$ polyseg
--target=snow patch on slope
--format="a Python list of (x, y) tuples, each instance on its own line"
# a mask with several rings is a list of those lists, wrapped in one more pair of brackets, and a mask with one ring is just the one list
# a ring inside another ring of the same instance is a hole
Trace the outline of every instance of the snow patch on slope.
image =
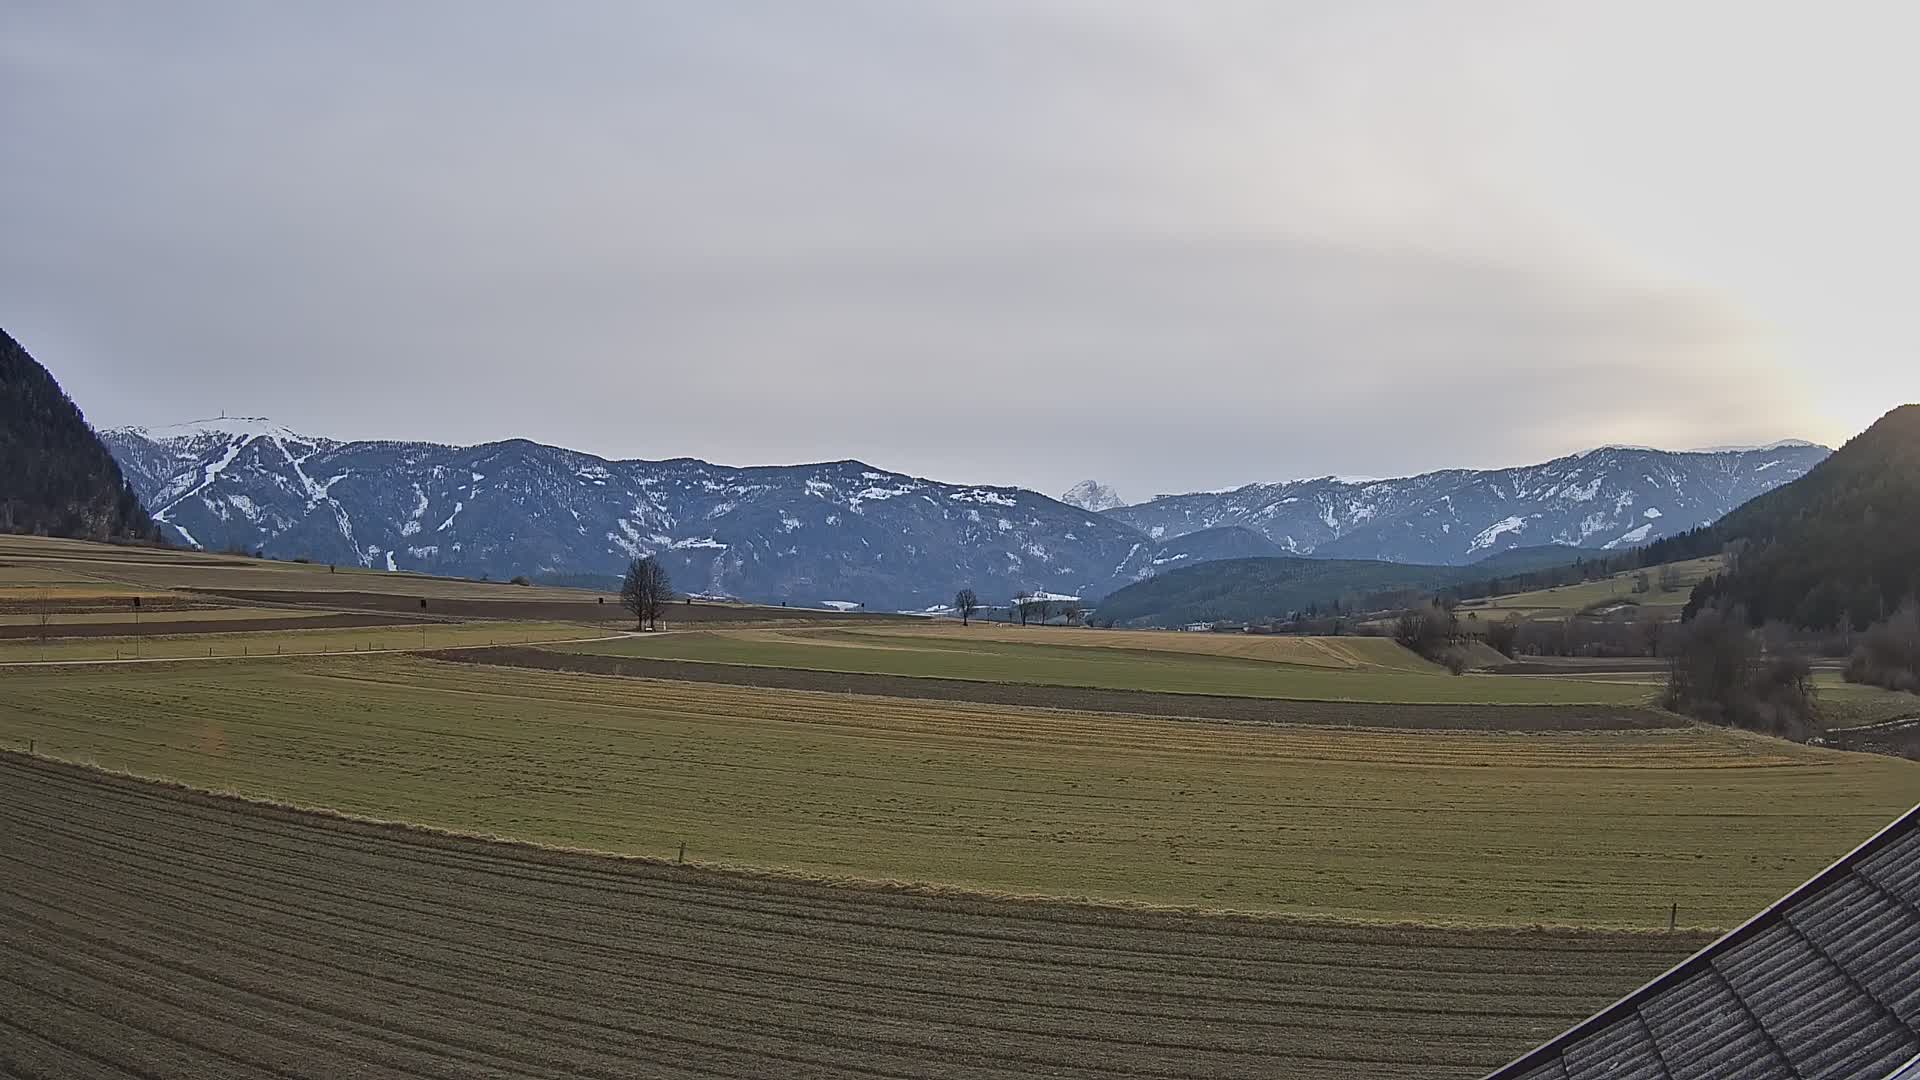
[(1519, 516), (1508, 516), (1481, 531), (1469, 546), (1469, 550), (1480, 550), (1490, 547), (1503, 535), (1510, 532), (1521, 532), (1527, 525), (1526, 519)]

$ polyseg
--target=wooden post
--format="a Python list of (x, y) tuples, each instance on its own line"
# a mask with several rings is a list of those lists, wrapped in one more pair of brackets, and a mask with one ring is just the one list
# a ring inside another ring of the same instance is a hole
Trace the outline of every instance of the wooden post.
[(1668, 931), (1671, 932), (1676, 928), (1677, 918), (1677, 903), (1670, 905), (1670, 911)]
[(681, 841), (679, 849), (679, 853), (676, 862), (683, 864), (685, 860), (686, 846), (685, 842)]
[(36, 740), (30, 738), (29, 743), (29, 752), (30, 756), (37, 756), (37, 752), (36, 747), (37, 747)]

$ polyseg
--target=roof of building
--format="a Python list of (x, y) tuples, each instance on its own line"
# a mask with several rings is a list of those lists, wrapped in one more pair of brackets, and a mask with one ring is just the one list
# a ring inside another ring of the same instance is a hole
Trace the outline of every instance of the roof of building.
[(1920, 1080), (1920, 807), (1915, 808), (1833, 865), (1751, 920), (1595, 1016), (1489, 1076), (1488, 1080), (1686, 1080), (1735, 1077), (1748, 1080)]

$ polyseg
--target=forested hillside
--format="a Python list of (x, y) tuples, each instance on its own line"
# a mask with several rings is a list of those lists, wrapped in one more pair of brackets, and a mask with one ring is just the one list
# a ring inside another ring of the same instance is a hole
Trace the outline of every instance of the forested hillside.
[(0, 532), (30, 533), (100, 540), (154, 538), (156, 528), (113, 459), (52, 375), (6, 332), (0, 330)]
[(1266, 620), (1314, 605), (1326, 605), (1348, 596), (1354, 603), (1389, 590), (1432, 590), (1461, 579), (1470, 572), (1466, 568), (1395, 563), (1373, 560), (1346, 560), (1285, 557), (1226, 559), (1168, 572), (1116, 591), (1097, 605), (1096, 621), (1122, 626), (1171, 626), (1195, 622)]
[(1731, 545), (1735, 553), (1729, 571), (1699, 584), (1688, 607), (1688, 616), (1707, 606), (1743, 606), (1754, 624), (1776, 619), (1823, 630), (1844, 621), (1862, 630), (1920, 592), (1920, 405), (1905, 405), (1893, 410), (1799, 480), (1747, 502), (1711, 528), (1657, 546), (1686, 554), (1709, 553)]

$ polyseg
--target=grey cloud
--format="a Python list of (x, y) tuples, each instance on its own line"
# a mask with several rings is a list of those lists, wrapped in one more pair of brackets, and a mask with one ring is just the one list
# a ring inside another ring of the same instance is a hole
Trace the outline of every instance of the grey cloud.
[[(1708, 443), (1797, 433), (1792, 386), (1766, 376), (1767, 341), (1726, 301), (1599, 269), (1529, 233), (1524, 218), (1478, 198), (1433, 137), (1456, 128), (1409, 101), (1405, 117), (1342, 82), (1340, 47), (1413, 50), (1423, 8), (1387, 40), (1369, 21), (1224, 5), (1217, 21), (1115, 5), (568, 5), (557, 14), (467, 5), (188, 6), (29, 6), (0, 43), (0, 135), (21, 151), (1, 176), (0, 321), (49, 363), (97, 423), (168, 422), (217, 411), (262, 412), (317, 433), (468, 441), (523, 436), (617, 456), (697, 456), (737, 463), (849, 457), (952, 480), (1015, 482), (1053, 491), (1093, 474), (1133, 495), (1267, 479), (1516, 463), (1604, 441)], [(1733, 387), (1741, 408), (1703, 417), (1700, 395)]]

